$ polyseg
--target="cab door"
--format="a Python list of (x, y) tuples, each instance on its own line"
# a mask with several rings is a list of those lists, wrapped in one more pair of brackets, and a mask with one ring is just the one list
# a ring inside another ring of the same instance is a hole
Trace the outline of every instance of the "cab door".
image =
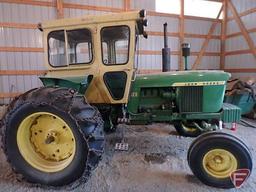
[(101, 61), (99, 67), (100, 72), (100, 76), (102, 84), (101, 88), (106, 92), (105, 98), (105, 102), (114, 104), (121, 103), (127, 103), (133, 74), (134, 70), (133, 68), (135, 47), (135, 21), (129, 21), (124, 23), (121, 22), (111, 23), (111, 25), (106, 24), (102, 24), (98, 26), (99, 31), (99, 35), (101, 50)]

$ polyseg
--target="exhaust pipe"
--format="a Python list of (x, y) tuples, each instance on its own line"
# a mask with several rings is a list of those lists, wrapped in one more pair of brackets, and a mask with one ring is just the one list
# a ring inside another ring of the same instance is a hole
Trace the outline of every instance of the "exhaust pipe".
[(171, 70), (171, 63), (170, 52), (170, 48), (168, 46), (167, 28), (167, 23), (164, 23), (164, 48), (162, 50), (162, 72), (172, 71)]

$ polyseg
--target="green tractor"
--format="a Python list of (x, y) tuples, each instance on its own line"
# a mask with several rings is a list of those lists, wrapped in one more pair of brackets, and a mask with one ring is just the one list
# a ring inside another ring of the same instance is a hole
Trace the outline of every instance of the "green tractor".
[(236, 170), (244, 169), (248, 170), (248, 177), (252, 168), (252, 161), (251, 154), (246, 145), (237, 138), (231, 135), (214, 131), (219, 129), (219, 122), (230, 123), (240, 121), (240, 109), (230, 104), (223, 104), (224, 93), (227, 81), (231, 75), (222, 71), (190, 71), (168, 72), (144, 75), (137, 75), (136, 51), (140, 35), (147, 37), (145, 30), (147, 23), (145, 10), (132, 12), (98, 16), (88, 16), (71, 19), (62, 19), (43, 23), (38, 28), (43, 31), (43, 37), (45, 56), (45, 61), (48, 71), (46, 75), (40, 78), (44, 86), (30, 90), (16, 98), (11, 102), (3, 120), (1, 129), (3, 148), (9, 162), (15, 172), (29, 182), (49, 186), (68, 186), (87, 178), (100, 160), (104, 150), (104, 132), (113, 132), (119, 123), (136, 124), (147, 124), (158, 122), (173, 123), (178, 133), (183, 136), (199, 136), (190, 146), (188, 154), (188, 163), (193, 173), (204, 183), (211, 186), (225, 188), (230, 188), (234, 187), (230, 177)]

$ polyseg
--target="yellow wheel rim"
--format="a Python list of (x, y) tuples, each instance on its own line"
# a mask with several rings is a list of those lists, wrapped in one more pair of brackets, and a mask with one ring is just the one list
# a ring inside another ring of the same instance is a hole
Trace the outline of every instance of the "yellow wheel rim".
[(18, 128), (17, 135), (17, 142), (18, 148), (21, 154), (28, 164), (29, 163), (34, 168), (44, 172), (57, 172), (62, 170), (68, 166), (73, 160), (76, 148), (75, 139), (73, 133), (71, 129), (65, 121), (56, 115), (46, 112), (38, 112), (30, 115), (24, 119), (21, 123)]
[(210, 175), (216, 178), (225, 178), (230, 177), (231, 173), (237, 170), (238, 164), (237, 160), (234, 156), (233, 154), (226, 150), (222, 149), (213, 149), (215, 150), (211, 150), (204, 155), (203, 160), (203, 166), (205, 171)]

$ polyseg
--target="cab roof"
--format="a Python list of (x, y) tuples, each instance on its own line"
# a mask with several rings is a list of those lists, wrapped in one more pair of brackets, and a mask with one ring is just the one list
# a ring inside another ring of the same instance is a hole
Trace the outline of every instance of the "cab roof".
[(116, 13), (100, 15), (86, 15), (81, 17), (75, 18), (68, 18), (55, 20), (43, 22), (41, 25), (42, 29), (47, 29), (59, 27), (71, 26), (88, 24), (92, 24), (103, 23), (114, 22), (123, 21), (136, 20), (141, 18), (140, 15), (140, 11), (130, 11), (132, 12)]

